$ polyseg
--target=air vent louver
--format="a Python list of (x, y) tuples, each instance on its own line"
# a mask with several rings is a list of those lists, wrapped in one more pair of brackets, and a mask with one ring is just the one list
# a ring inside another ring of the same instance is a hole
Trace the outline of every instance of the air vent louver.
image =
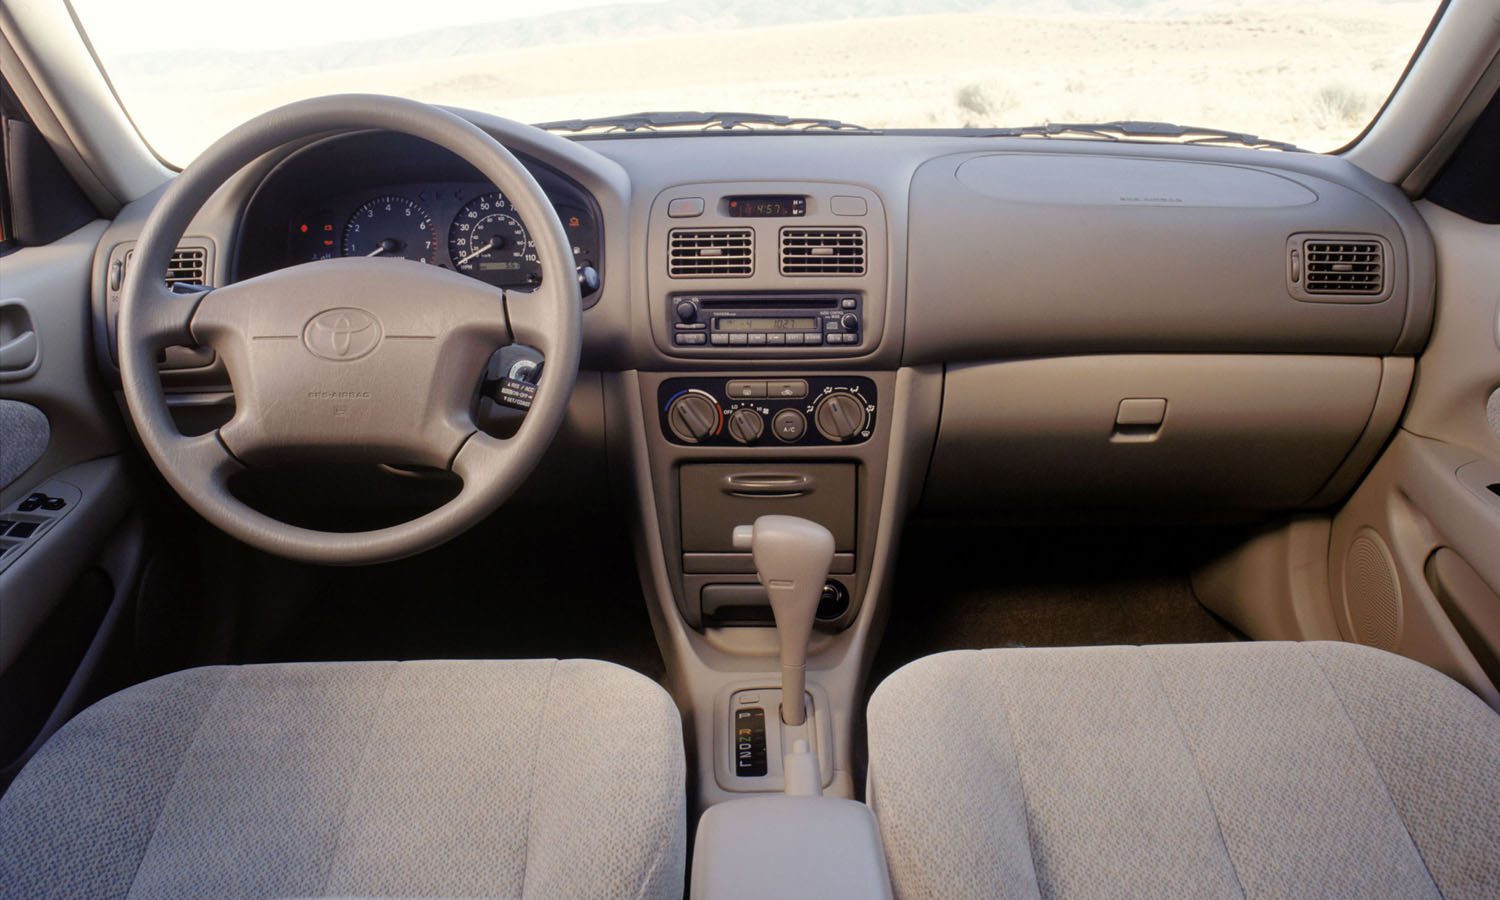
[[(167, 268), (165, 280), (166, 284), (208, 285), (208, 253), (206, 248), (197, 246), (179, 246), (173, 252)], [(131, 249), (124, 255), (124, 267), (127, 271), (135, 252)]]
[(753, 260), (754, 238), (750, 228), (720, 228), (716, 229), (674, 229), (669, 232), (669, 276), (675, 278), (747, 277), (753, 274)]
[(1377, 296), (1384, 292), (1384, 256), (1382, 242), (1371, 239), (1308, 239), (1303, 241), (1304, 273), (1303, 289), (1308, 295), (1327, 296)]
[(812, 228), (788, 227), (781, 230), (780, 272), (785, 276), (862, 275), (866, 272), (865, 231), (861, 228)]

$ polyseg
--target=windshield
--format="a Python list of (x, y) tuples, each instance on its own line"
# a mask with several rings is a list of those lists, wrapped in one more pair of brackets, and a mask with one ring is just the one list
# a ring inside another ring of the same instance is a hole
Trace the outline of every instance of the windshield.
[(1242, 132), (1323, 152), (1343, 146), (1362, 130), (1393, 89), (1437, 7), (1438, 0), (920, 0), (677, 0), (603, 3), (599, 0), (536, 0), (506, 5), (385, 0), (259, 0), (253, 3), (204, 3), (198, 0), (72, 0), (73, 6), (122, 102), (148, 141), (170, 162), (184, 165), (219, 135), (257, 113), (296, 99), (338, 92), (385, 92), (535, 123), (657, 111), (732, 111), (834, 119), (874, 129), (992, 128), (1041, 124), (1151, 120)]

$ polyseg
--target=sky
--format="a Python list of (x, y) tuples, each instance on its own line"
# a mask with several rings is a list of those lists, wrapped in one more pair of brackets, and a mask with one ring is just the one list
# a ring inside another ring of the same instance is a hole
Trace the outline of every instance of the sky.
[[(246, 0), (70, 0), (97, 51), (107, 57), (126, 52), (164, 50), (179, 46), (180, 32), (162, 24), (185, 19), (197, 20), (191, 30), (195, 34), (210, 33), (223, 34), (222, 48), (263, 50), (326, 45), (331, 42), (380, 39), (445, 27), (536, 16), (561, 11), (621, 4), (641, 0), (503, 0), (496, 4), (418, 0), (250, 0), (254, 15), (246, 15)], [(223, 28), (209, 28), (215, 19), (224, 24)], [(205, 48), (199, 44), (186, 52), (202, 52)], [(420, 22), (414, 22), (413, 11), (420, 11)]]

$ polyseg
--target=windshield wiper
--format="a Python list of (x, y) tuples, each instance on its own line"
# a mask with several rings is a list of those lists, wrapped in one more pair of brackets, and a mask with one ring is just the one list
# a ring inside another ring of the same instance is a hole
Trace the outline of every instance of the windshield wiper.
[(1072, 135), (1090, 136), (1107, 140), (1116, 140), (1136, 138), (1157, 139), (1176, 139), (1181, 144), (1228, 144), (1301, 153), (1303, 149), (1289, 143), (1261, 138), (1252, 134), (1218, 129), (1151, 121), (1114, 121), (1101, 123), (1061, 123), (980, 130), (975, 132), (983, 136), (1008, 137), (1064, 137)]
[(536, 124), (542, 130), (568, 132), (601, 131), (630, 133), (695, 128), (705, 131), (737, 131), (767, 129), (784, 129), (806, 131), (841, 131), (872, 132), (865, 127), (832, 119), (785, 116), (753, 113), (679, 111), (663, 111), (594, 118), (565, 120)]

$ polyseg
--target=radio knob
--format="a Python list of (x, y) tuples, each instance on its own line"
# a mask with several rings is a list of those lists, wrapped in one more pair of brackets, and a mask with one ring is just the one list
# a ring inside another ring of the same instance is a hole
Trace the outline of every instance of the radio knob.
[(676, 303), (675, 308), (675, 313), (677, 317), (682, 323), (689, 324), (695, 322), (698, 316), (698, 309), (696, 304), (688, 300), (681, 300)]
[(694, 393), (686, 393), (672, 401), (667, 412), (669, 427), (678, 438), (688, 443), (699, 443), (715, 433), (719, 424), (721, 412), (717, 404), (702, 394)]
[(757, 412), (750, 409), (741, 408), (734, 411), (728, 419), (727, 428), (731, 437), (740, 444), (749, 444), (759, 439), (764, 430), (764, 418)]
[(865, 429), (868, 419), (863, 399), (850, 393), (833, 393), (824, 396), (818, 401), (814, 411), (814, 421), (819, 432), (829, 441), (844, 442), (857, 436)]
[(846, 313), (841, 316), (840, 322), (843, 329), (851, 332), (859, 330), (860, 321), (858, 316), (853, 313)]

